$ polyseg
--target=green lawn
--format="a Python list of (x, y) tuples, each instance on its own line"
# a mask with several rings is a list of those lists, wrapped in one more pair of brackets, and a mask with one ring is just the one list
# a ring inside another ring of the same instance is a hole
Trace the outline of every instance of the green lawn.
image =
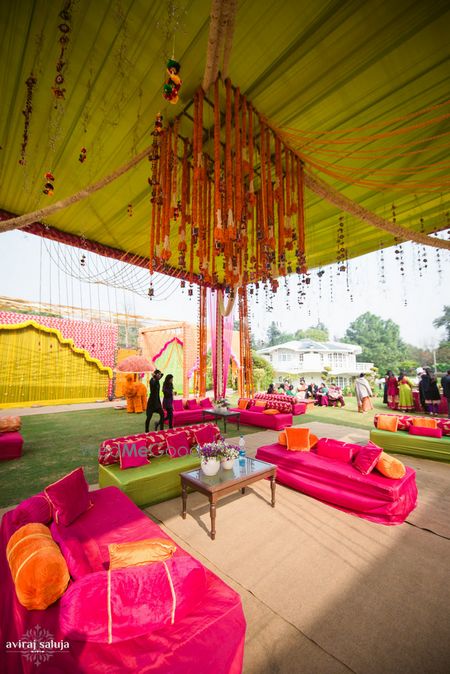
[[(88, 483), (95, 484), (98, 480), (98, 470), (97, 455), (99, 444), (105, 439), (132, 434), (144, 431), (145, 415), (127, 414), (125, 410), (118, 410), (109, 408), (63, 413), (39, 414), (22, 417), (22, 433), (24, 437), (24, 451), (21, 459), (0, 462), (0, 507), (15, 504), (33, 494), (38, 493), (46, 486), (82, 464)], [(346, 398), (345, 408), (315, 407), (311, 413), (294, 417), (294, 422), (303, 424), (316, 421), (369, 430), (373, 425), (373, 415), (378, 412), (387, 411), (380, 398), (374, 400), (375, 409), (363, 415), (358, 413), (355, 398)], [(259, 432), (263, 429), (257, 427), (241, 426), (243, 434)], [(227, 437), (235, 437), (237, 433), (235, 424), (231, 423), (228, 427)]]
[[(0, 461), (0, 507), (16, 504), (31, 495), (42, 491), (45, 487), (80, 465), (84, 468), (87, 481), (92, 484), (98, 483), (98, 467), (97, 456), (100, 443), (106, 439), (144, 432), (145, 414), (127, 414), (125, 410), (118, 410), (108, 408), (63, 413), (39, 414), (22, 417), (22, 427), (21, 432), (24, 438), (24, 448), (22, 457), (18, 460)], [(227, 427), (226, 437), (235, 437), (237, 433), (235, 423), (230, 423)], [(255, 427), (241, 426), (243, 434), (253, 433), (262, 430)]]

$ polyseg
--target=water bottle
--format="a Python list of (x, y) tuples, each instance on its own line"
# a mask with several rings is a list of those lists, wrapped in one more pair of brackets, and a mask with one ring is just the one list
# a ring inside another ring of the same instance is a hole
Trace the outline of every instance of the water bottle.
[(239, 465), (241, 466), (245, 466), (246, 461), (245, 442), (243, 435), (240, 436), (239, 445)]

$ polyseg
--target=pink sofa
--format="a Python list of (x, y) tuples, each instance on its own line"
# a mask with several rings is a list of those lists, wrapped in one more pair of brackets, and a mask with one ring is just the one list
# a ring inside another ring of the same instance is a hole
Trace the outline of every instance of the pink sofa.
[[(285, 446), (277, 443), (258, 448), (255, 458), (278, 465), (276, 478), (278, 482), (342, 510), (375, 522), (388, 525), (401, 524), (417, 504), (417, 489), (415, 479), (415, 471), (407, 467), (405, 476), (400, 479), (390, 479), (383, 476), (375, 470), (367, 475), (362, 475), (351, 463), (318, 455), (315, 449), (305, 452), (287, 450)], [(325, 441), (339, 450), (347, 448), (354, 456), (362, 447), (330, 439)]]
[[(203, 422), (203, 409), (210, 409), (213, 407), (212, 400), (206, 398), (198, 403), (195, 399), (181, 400), (174, 400), (173, 422), (174, 426), (183, 426), (189, 424)], [(192, 405), (192, 407), (188, 409), (187, 405)], [(165, 422), (167, 425), (168, 421)]]
[(290, 412), (294, 415), (306, 414), (307, 406), (304, 401), (299, 401), (296, 397), (280, 394), (255, 393), (254, 400), (265, 400), (269, 403), (274, 403), (281, 402), (291, 406)]
[[(156, 596), (154, 614), (159, 612), (159, 595), (170, 597), (165, 582), (153, 587), (152, 594), (147, 591), (145, 583), (136, 584), (135, 578), (144, 578), (150, 566), (119, 569), (111, 577), (111, 586), (115, 592), (112, 607), (112, 627), (113, 641), (109, 644), (97, 634), (104, 634), (107, 624), (105, 594), (107, 570), (109, 565), (108, 544), (156, 538), (168, 539), (167, 534), (114, 486), (89, 492), (94, 505), (68, 526), (57, 525), (52, 519), (49, 503), (42, 494), (32, 497), (4, 515), (0, 526), (0, 588), (2, 599), (0, 607), (0, 630), (2, 645), (0, 652), (0, 672), (19, 674), (30, 674), (38, 671), (71, 674), (136, 674), (140, 672), (160, 674), (185, 674), (190, 671), (199, 674), (237, 674), (241, 673), (245, 632), (245, 621), (239, 595), (214, 574), (195, 560), (178, 546), (169, 568), (194, 569), (198, 580), (191, 587), (200, 588), (186, 599), (179, 575), (173, 576), (172, 597), (174, 623), (143, 631), (140, 623), (152, 617), (153, 611), (139, 612), (130, 602), (130, 595), (141, 592), (139, 605), (152, 603), (152, 596)], [(64, 596), (45, 610), (27, 610), (18, 602), (5, 553), (6, 544), (14, 531), (29, 521), (47, 523), (68, 564), (72, 579)], [(68, 642), (69, 648), (54, 651), (40, 667), (17, 648), (5, 649), (5, 643), (27, 638), (31, 640), (38, 633), (48, 639)], [(149, 565), (154, 569), (162, 573), (162, 566)], [(91, 589), (83, 602), (85, 588)], [(97, 613), (100, 618), (95, 623), (93, 616)]]
[(235, 408), (231, 408), (230, 411), (240, 412), (240, 423), (246, 425), (257, 426), (273, 430), (282, 430), (288, 426), (292, 426), (293, 418), (291, 413), (280, 413), (268, 415), (263, 413), (263, 408), (258, 412), (245, 409)]
[(23, 441), (22, 435), (18, 432), (5, 432), (0, 434), (0, 460), (6, 460), (18, 458), (22, 455)]

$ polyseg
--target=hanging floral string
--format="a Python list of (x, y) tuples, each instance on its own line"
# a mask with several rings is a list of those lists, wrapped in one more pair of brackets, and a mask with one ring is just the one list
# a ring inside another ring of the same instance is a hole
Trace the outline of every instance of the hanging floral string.
[(62, 85), (64, 84), (64, 74), (67, 64), (66, 52), (69, 41), (69, 34), (71, 30), (71, 21), (72, 17), (71, 13), (72, 5), (72, 0), (67, 0), (62, 11), (58, 14), (62, 21), (58, 26), (60, 33), (59, 43), (60, 45), (60, 51), (56, 66), (56, 71), (57, 73), (54, 80), (54, 84), (51, 89), (56, 99), (64, 99), (66, 90)]
[(26, 164), (26, 153), (29, 137), (29, 130), (31, 117), (33, 110), (32, 101), (34, 88), (37, 83), (37, 79), (32, 72), (25, 83), (27, 88), (27, 92), (25, 106), (22, 112), (25, 118), (24, 127), (19, 164), (23, 166)]

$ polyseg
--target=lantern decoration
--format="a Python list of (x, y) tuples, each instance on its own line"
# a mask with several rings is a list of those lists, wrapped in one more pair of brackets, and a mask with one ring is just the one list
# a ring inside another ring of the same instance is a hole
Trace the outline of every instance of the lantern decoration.
[(53, 183), (55, 182), (55, 178), (51, 172), (47, 172), (45, 175), (46, 183), (44, 184), (43, 193), (48, 196), (52, 196), (54, 192), (54, 187)]
[(163, 97), (172, 104), (177, 104), (179, 97), (179, 91), (181, 87), (182, 81), (179, 75), (179, 73), (181, 66), (173, 57), (167, 61), (167, 78), (163, 88)]

